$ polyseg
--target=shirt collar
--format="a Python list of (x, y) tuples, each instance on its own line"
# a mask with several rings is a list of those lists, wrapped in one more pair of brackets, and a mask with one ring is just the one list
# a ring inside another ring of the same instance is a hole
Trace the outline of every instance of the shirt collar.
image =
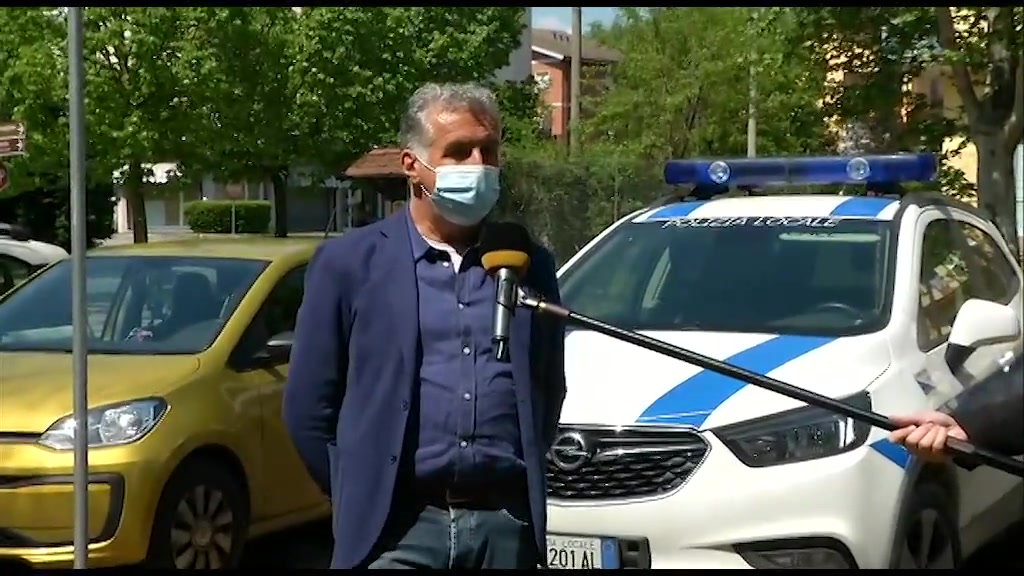
[[(409, 232), (411, 248), (414, 262), (418, 262), (429, 254), (437, 249), (430, 245), (416, 227), (413, 221), (407, 203), (405, 211), (405, 216)], [(474, 244), (466, 252), (463, 256), (470, 259), (475, 258), (478, 253), (478, 244)]]
[(414, 262), (418, 262), (426, 256), (432, 249), (432, 248), (426, 241), (413, 223), (412, 218), (407, 204), (405, 215), (410, 237), (410, 243)]

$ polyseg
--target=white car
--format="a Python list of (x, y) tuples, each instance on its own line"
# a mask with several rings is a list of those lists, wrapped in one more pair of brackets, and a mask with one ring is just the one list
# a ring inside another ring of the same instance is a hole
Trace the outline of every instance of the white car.
[(53, 262), (69, 256), (67, 252), (59, 246), (33, 240), (24, 229), (10, 224), (0, 223), (0, 294), (4, 293), (39, 269)]
[[(548, 563), (554, 568), (951, 568), (1024, 514), (1024, 487), (1020, 478), (983, 466), (969, 472), (949, 464), (923, 464), (887, 440), (887, 432), (590, 331), (570, 328), (565, 343), (567, 387), (559, 434), (548, 456)], [(573, 311), (886, 415), (952, 406), (964, 389), (1002, 378), (1023, 379), (1021, 330), (1022, 272), (994, 225), (972, 208), (934, 193), (896, 196), (792, 195), (719, 196), (708, 200), (669, 199), (621, 219), (588, 244), (559, 270), (563, 303)], [(935, 158), (914, 155), (880, 157), (671, 162), (665, 169), (670, 184), (695, 184), (697, 188), (775, 183), (865, 183), (892, 188), (896, 180), (930, 180)]]

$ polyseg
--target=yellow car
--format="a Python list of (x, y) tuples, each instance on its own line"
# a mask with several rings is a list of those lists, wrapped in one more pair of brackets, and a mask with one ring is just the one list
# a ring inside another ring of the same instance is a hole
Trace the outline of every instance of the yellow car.
[[(329, 504), (309, 477), (287, 437), (280, 416), (292, 331), (303, 291), (304, 270), (317, 242), (311, 239), (192, 240), (101, 249), (91, 252), (87, 261), (89, 450), (89, 567), (140, 564), (165, 568), (230, 568), (238, 565), (245, 539), (328, 516)], [(73, 448), (71, 336), (71, 262), (63, 259), (0, 298), (0, 573), (5, 561), (46, 569), (70, 566), (73, 556)]]

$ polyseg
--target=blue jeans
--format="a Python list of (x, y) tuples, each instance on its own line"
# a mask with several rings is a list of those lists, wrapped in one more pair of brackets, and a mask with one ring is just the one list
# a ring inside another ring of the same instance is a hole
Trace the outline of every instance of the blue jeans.
[(387, 530), (374, 557), (369, 559), (368, 569), (397, 569), (537, 569), (539, 559), (530, 523), (520, 518), (529, 518), (528, 514), (501, 509), (490, 510), (445, 509), (427, 506), (404, 522), (395, 523), (392, 530)]

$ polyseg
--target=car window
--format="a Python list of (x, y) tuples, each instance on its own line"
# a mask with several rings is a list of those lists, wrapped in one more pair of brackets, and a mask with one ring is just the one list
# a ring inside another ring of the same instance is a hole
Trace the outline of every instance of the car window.
[(860, 219), (752, 218), (683, 218), (665, 222), (632, 222), (619, 226), (560, 276), (562, 297), (566, 304), (582, 314), (632, 330), (693, 330), (755, 332), (778, 334), (845, 335), (878, 330), (887, 323), (890, 303), (888, 283), (891, 228), (889, 222)]
[(306, 266), (304, 265), (285, 274), (268, 297), (264, 310), (266, 317), (267, 339), (281, 333), (294, 331), (298, 312), (303, 296)]
[(974, 297), (984, 298), (995, 302), (1009, 303), (1020, 290), (1020, 281), (1014, 268), (997, 242), (992, 236), (980, 228), (966, 222), (958, 221), (957, 224), (964, 235), (968, 249), (977, 260), (968, 260), (971, 274), (977, 274), (980, 278), (979, 289), (984, 290), (984, 295), (975, 295)]
[(294, 331), (298, 312), (303, 296), (306, 265), (302, 265), (286, 273), (278, 282), (268, 296), (232, 354), (234, 361), (244, 361), (263, 350), (269, 339), (281, 333)]
[(972, 298), (978, 298), (1007, 303), (1018, 288), (1015, 272), (991, 237), (982, 230), (968, 223), (945, 219), (928, 222), (923, 235), (921, 275), (919, 286), (918, 342), (923, 351), (931, 350), (947, 340), (957, 313), (965, 301)]
[[(86, 301), (90, 351), (98, 353), (191, 354), (204, 350), (214, 341), (246, 292), (265, 267), (267, 262), (240, 259), (144, 256), (92, 256), (86, 263)], [(29, 284), (0, 303), (0, 350), (70, 351), (71, 342), (71, 263), (63, 260), (31, 280)]]
[(33, 266), (19, 259), (5, 255), (0, 255), (0, 295), (8, 291), (31, 275), (34, 270)]

